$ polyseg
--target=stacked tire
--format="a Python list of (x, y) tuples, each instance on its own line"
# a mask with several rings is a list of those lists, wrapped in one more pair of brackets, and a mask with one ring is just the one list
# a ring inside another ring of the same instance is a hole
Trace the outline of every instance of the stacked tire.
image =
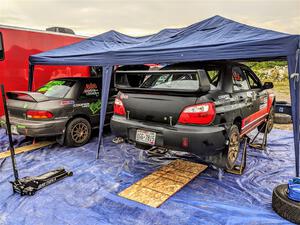
[(283, 184), (278, 186), (273, 190), (272, 203), (273, 210), (278, 214), (285, 219), (297, 224), (300, 224), (300, 202), (293, 201), (288, 198), (288, 186), (287, 184)]

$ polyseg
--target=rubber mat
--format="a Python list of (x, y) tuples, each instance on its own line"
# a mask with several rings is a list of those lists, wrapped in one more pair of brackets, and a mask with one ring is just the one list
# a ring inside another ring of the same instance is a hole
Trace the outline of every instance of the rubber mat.
[[(15, 154), (20, 154), (26, 152), (32, 151), (40, 148), (48, 146), (55, 143), (54, 141), (43, 141), (32, 144), (16, 148), (15, 149)], [(11, 156), (9, 149), (8, 151), (0, 152), (0, 159), (6, 158)]]
[(205, 165), (196, 163), (183, 160), (175, 160), (167, 165), (162, 167), (158, 170), (147, 176), (126, 189), (119, 193), (119, 196), (138, 202), (142, 203), (149, 206), (157, 208), (162, 204), (169, 198), (181, 189), (193, 179), (206, 169), (208, 167)]

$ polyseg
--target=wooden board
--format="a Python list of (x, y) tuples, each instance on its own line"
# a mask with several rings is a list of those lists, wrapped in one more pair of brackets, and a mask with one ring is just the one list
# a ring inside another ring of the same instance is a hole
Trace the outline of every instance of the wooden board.
[[(15, 149), (15, 154), (20, 154), (26, 152), (27, 152), (38, 149), (44, 147), (48, 146), (55, 143), (54, 141), (42, 141), (34, 144), (24, 146), (16, 148)], [(6, 158), (11, 156), (10, 151), (6, 151), (4, 152), (0, 152), (0, 159)]]
[(149, 206), (157, 208), (162, 204), (169, 198), (181, 189), (193, 179), (206, 169), (208, 167), (205, 165), (196, 163), (183, 160), (175, 160), (167, 165), (160, 168), (160, 169), (145, 177), (131, 186), (119, 193), (119, 196), (138, 202), (142, 203)]

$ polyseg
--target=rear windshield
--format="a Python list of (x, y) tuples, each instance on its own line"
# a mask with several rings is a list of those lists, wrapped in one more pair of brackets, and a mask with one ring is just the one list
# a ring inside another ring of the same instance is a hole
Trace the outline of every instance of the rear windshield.
[(37, 92), (41, 93), (48, 97), (63, 98), (65, 97), (75, 83), (75, 81), (63, 80), (52, 80), (54, 81), (50, 81), (46, 84), (38, 89)]
[(198, 90), (200, 85), (199, 80), (198, 74), (194, 73), (188, 73), (184, 72), (186, 73), (162, 74), (156, 74), (150, 75), (148, 76), (140, 87), (142, 88), (159, 89), (166, 89), (185, 90), (190, 90), (194, 91)]
[(3, 60), (4, 58), (4, 50), (3, 41), (2, 34), (0, 31), (0, 60)]

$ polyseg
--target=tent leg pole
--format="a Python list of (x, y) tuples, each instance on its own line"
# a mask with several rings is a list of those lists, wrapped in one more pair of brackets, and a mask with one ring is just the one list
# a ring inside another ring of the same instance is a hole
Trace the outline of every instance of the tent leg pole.
[(9, 116), (7, 106), (5, 93), (4, 86), (2, 83), (1, 88), (2, 98), (4, 109), (5, 116), (6, 122), (7, 132), (9, 139), (9, 148), (11, 155), (12, 164), (15, 181), (17, 181), (19, 178), (16, 162), (15, 157), (15, 151), (13, 143), (11, 129), (11, 125), (9, 120)]

